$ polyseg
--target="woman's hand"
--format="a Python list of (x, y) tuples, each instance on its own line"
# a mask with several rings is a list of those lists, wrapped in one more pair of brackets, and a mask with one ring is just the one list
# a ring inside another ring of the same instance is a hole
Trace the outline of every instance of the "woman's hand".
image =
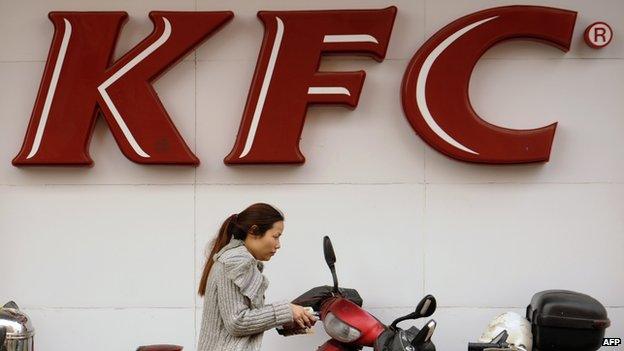
[(303, 329), (307, 327), (310, 327), (314, 325), (316, 321), (316, 317), (310, 313), (303, 307), (295, 304), (291, 304), (291, 307), (293, 315), (293, 319), (294, 323)]

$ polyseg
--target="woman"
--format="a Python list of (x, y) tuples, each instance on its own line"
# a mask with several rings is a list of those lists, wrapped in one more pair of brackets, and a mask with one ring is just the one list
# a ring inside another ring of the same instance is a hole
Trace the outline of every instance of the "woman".
[(259, 203), (250, 206), (239, 214), (233, 214), (223, 223), (215, 240), (204, 268), (199, 288), (199, 295), (204, 297), (203, 319), (198, 344), (198, 351), (249, 351), (260, 350), (263, 332), (281, 325), (296, 323), (302, 328), (309, 327), (315, 323), (315, 317), (300, 306), (281, 301), (268, 304), (264, 304), (264, 293), (268, 286), (268, 281), (262, 273), (263, 267), (262, 261), (268, 261), (280, 247), (279, 239), (284, 229), (284, 218), (280, 211), (267, 204)]

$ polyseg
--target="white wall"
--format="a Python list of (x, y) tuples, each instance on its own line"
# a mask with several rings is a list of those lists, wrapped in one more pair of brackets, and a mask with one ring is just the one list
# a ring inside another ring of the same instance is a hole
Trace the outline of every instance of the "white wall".
[[(439, 350), (461, 350), (478, 337), (490, 318), (508, 309), (521, 313), (535, 291), (552, 288), (572, 289), (591, 294), (606, 305), (613, 324), (606, 336), (624, 337), (624, 137), (624, 56), (623, 3), (619, 0), (587, 1), (460, 1), (406, 0), (228, 1), (186, 0), (126, 1), (66, 0), (0, 1), (0, 302), (14, 298), (35, 321), (37, 350), (131, 350), (144, 343), (176, 343), (194, 351), (201, 318), (201, 300), (194, 294), (204, 259), (204, 247), (225, 217), (256, 201), (273, 202), (288, 215), (282, 250), (267, 266), (266, 274), (271, 282), (267, 299), (293, 298), (313, 286), (332, 281), (322, 259), (321, 236), (331, 234), (337, 253), (339, 278), (345, 286), (357, 288), (365, 299), (365, 307), (385, 322), (411, 310), (423, 294), (432, 293), (438, 298), (436, 342)], [(146, 13), (153, 10), (233, 10), (234, 20), (156, 83), (157, 91), (182, 134), (203, 163), (198, 167), (147, 167), (130, 163), (119, 151), (104, 122), (98, 123), (91, 145), (94, 168), (14, 168), (10, 162), (20, 149), (54, 30), (46, 15), (51, 10), (125, 10), (131, 15), (118, 46), (117, 58), (152, 30)], [(325, 60), (323, 69), (366, 69), (367, 75), (359, 105), (353, 112), (339, 107), (313, 107), (308, 113), (301, 144), (308, 161), (302, 166), (225, 166), (222, 161), (234, 142), (263, 33), (256, 11), (275, 9), (382, 8), (392, 3), (400, 8), (385, 62), (353, 58)], [(410, 127), (402, 113), (399, 93), (401, 78), (411, 56), (435, 30), (461, 16), (484, 8), (521, 3), (557, 6), (579, 12), (571, 51), (565, 55), (553, 48), (525, 41), (503, 44), (489, 51), (476, 67), (470, 91), (474, 107), (487, 121), (514, 128), (533, 128), (559, 121), (550, 163), (515, 166), (472, 165), (451, 160), (425, 145)], [(326, 337), (319, 324), (315, 336), (284, 338), (271, 331), (265, 335), (264, 350), (314, 350)], [(587, 25), (603, 19), (615, 29), (615, 40), (604, 50), (591, 50), (583, 42), (580, 35)]]

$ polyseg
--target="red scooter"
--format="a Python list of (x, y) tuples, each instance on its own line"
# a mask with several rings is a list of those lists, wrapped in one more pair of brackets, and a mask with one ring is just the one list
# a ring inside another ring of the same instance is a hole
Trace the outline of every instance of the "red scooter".
[[(385, 325), (361, 307), (363, 302), (358, 292), (354, 289), (339, 288), (335, 267), (336, 257), (329, 237), (324, 236), (324, 252), (325, 260), (331, 271), (334, 285), (317, 287), (312, 289), (295, 299), (293, 303), (306, 307), (310, 307), (316, 312), (323, 324), (325, 330), (332, 338), (319, 347), (317, 351), (346, 351), (359, 350), (363, 347), (373, 347), (375, 351), (436, 351), (431, 338), (437, 323), (431, 319), (421, 330), (414, 326), (406, 330), (400, 328), (396, 325), (402, 321), (431, 316), (436, 308), (436, 299), (430, 295), (425, 296), (419, 303), (414, 312), (396, 319), (389, 327)], [(290, 329), (286, 328), (277, 330), (282, 335), (302, 334), (301, 329)]]

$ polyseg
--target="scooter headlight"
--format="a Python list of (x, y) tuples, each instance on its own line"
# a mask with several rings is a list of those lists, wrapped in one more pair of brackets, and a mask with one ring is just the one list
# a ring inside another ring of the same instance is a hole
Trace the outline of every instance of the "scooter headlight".
[(341, 342), (349, 343), (355, 341), (361, 336), (361, 332), (342, 321), (330, 312), (325, 317), (323, 322), (324, 328), (328, 335)]

